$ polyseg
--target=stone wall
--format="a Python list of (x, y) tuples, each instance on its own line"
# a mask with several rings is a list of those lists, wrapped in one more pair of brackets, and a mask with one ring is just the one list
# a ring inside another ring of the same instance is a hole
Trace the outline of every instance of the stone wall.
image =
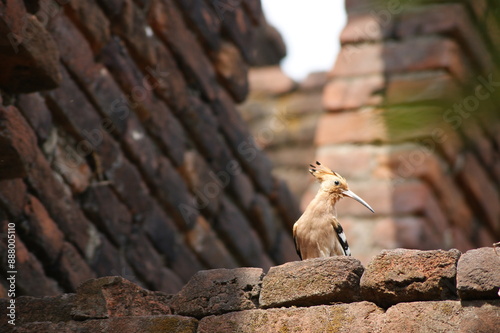
[[(105, 277), (87, 281), (78, 288), (76, 293), (42, 298), (21, 297), (16, 300), (16, 327), (10, 326), (5, 315), (0, 320), (1, 332), (72, 332), (76, 331), (137, 332), (273, 332), (473, 332), (490, 333), (497, 332), (500, 325), (500, 254), (492, 248), (481, 248), (462, 254), (457, 249), (426, 251), (400, 249), (383, 251), (372, 260), (365, 269), (357, 259), (346, 257), (320, 258), (288, 263), (272, 267), (266, 275), (261, 268), (218, 269), (197, 272), (178, 294), (172, 295), (146, 290), (120, 277)], [(0, 306), (6, 309), (9, 299), (0, 299)]]
[[(98, 276), (121, 275), (146, 288), (172, 293), (177, 291), (198, 271), (210, 268), (249, 266), (267, 268), (296, 258), (290, 227), (300, 214), (285, 183), (271, 175), (271, 162), (256, 144), (235, 107), (248, 93), (247, 70), (250, 64), (267, 64), (283, 56), (282, 40), (266, 23), (258, 0), (225, 1), (105, 0), (75, 1), (66, 0), (28, 1), (8, 0), (0, 2), (0, 157), (0, 216), (1, 226), (0, 259), (3, 266), (7, 261), (6, 235), (13, 231), (16, 236), (16, 295), (44, 296), (72, 292), (84, 281)], [(1, 270), (0, 296), (7, 295), (6, 272)], [(275, 45), (275, 50), (263, 52), (258, 47)]]

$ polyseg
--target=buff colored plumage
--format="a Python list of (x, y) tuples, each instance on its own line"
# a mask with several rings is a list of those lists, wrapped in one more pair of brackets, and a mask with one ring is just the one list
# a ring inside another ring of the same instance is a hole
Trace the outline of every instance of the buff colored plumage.
[(342, 176), (317, 162), (316, 165), (311, 165), (310, 172), (320, 183), (320, 189), (303, 214), (293, 226), (293, 234), (297, 251), (302, 260), (313, 258), (322, 257), (327, 257), (335, 255), (351, 255), (347, 240), (341, 226), (336, 217), (336, 211), (335, 204), (341, 199), (345, 197), (353, 198), (365, 206), (371, 211), (374, 212), (372, 208), (363, 200), (349, 189), (347, 182)]

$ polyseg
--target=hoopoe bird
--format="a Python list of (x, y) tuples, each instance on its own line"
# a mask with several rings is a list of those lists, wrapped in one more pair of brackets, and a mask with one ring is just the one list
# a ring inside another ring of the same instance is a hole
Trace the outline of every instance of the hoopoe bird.
[(335, 255), (343, 255), (350, 256), (351, 252), (345, 235), (341, 226), (337, 219), (335, 206), (338, 201), (345, 197), (350, 197), (361, 203), (371, 211), (375, 212), (366, 202), (350, 190), (346, 181), (342, 176), (316, 161), (316, 165), (310, 165), (309, 172), (320, 182), (320, 189), (314, 198), (307, 207), (303, 214), (296, 222), (293, 227), (293, 235), (298, 255), (302, 260), (320, 257), (327, 257)]

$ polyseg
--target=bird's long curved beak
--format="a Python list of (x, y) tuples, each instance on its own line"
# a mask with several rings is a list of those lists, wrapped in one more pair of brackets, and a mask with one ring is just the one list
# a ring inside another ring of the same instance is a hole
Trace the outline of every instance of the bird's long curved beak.
[(374, 213), (374, 211), (366, 202), (353, 192), (349, 190), (346, 190), (342, 192), (343, 194), (344, 195), (354, 199), (366, 207), (373, 213)]

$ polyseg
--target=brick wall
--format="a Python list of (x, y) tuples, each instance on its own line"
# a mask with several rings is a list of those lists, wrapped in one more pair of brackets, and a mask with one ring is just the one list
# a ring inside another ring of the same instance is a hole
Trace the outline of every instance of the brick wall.
[[(17, 295), (51, 295), (74, 291), (79, 284), (90, 278), (108, 275), (121, 275), (149, 289), (175, 293), (197, 271), (209, 268), (252, 266), (267, 268), (296, 258), (289, 228), (300, 212), (290, 205), (290, 193), (285, 184), (272, 176), (270, 160), (256, 145), (235, 105), (243, 100), (248, 93), (247, 70), (250, 63), (265, 63), (267, 58), (280, 56), (278, 51), (268, 55), (253, 46), (277, 43), (277, 50), (281, 47), (280, 40), (267, 27), (258, 1), (99, 1), (13, 1), (0, 2), (1, 60), (0, 88), (2, 96), (0, 111), (0, 216), (3, 240), (7, 234), (8, 222), (15, 224), (17, 255)], [(2, 240), (0, 253), (3, 263), (7, 262), (6, 243)], [(1, 271), (0, 295), (6, 295), (5, 275)], [(267, 31), (260, 43), (254, 42), (255, 32)]]
[[(175, 296), (146, 290), (121, 277), (106, 277), (85, 281), (75, 293), (49, 297), (19, 297), (16, 301), (17, 316), (14, 327), (8, 323), (9, 316), (1, 316), (0, 323), (1, 332), (72, 332), (77, 331), (136, 332), (268, 332), (422, 332), (496, 332), (500, 323), (500, 305), (499, 294), (500, 275), (499, 256), (492, 247), (472, 250), (462, 254), (456, 249), (448, 251), (439, 250), (427, 251), (399, 249), (383, 251), (364, 268), (356, 258), (342, 256), (296, 261), (273, 267), (265, 274), (261, 268), (216, 269), (198, 272)], [(8, 307), (8, 299), (0, 299), (0, 307)]]

